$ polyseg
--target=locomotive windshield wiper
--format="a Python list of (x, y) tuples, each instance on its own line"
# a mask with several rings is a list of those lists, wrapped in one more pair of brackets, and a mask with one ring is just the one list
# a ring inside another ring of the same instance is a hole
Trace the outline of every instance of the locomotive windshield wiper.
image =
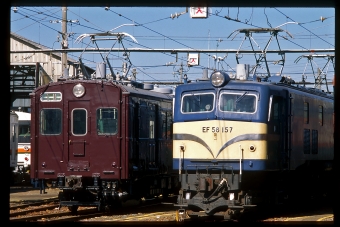
[(199, 103), (200, 101), (201, 94), (198, 94), (192, 93), (193, 96)]
[(236, 103), (238, 103), (248, 92), (247, 91), (241, 95), (235, 102)]

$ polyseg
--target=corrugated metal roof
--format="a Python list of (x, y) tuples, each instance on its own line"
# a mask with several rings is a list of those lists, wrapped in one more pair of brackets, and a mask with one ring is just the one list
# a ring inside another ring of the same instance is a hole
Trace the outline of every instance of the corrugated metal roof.
[[(13, 32), (11, 32), (10, 37), (14, 39), (20, 40), (20, 42), (24, 43), (29, 46), (33, 48), (34, 49), (52, 49), (48, 47), (31, 40), (28, 39)], [(78, 62), (77, 60), (68, 57), (67, 60), (71, 62)], [(57, 52), (52, 53), (52, 54), (61, 58), (61, 54)]]

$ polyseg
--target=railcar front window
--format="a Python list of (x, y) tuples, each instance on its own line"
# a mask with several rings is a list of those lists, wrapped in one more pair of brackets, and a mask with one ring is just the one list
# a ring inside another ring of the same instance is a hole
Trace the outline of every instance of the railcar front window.
[(213, 110), (214, 106), (214, 94), (212, 93), (196, 93), (192, 94), (187, 94), (183, 96), (182, 101), (182, 105), (181, 109), (183, 113), (195, 113), (206, 112), (210, 112)]
[(97, 114), (96, 112), (97, 120), (97, 134), (100, 135), (112, 135), (117, 134), (118, 126), (117, 127), (118, 119), (118, 110), (115, 108), (99, 108), (101, 109), (97, 109)]
[(72, 120), (71, 127), (72, 127), (71, 130), (73, 135), (85, 135), (87, 131), (87, 111), (84, 109), (74, 109), (72, 112), (72, 117), (71, 122)]
[(46, 92), (42, 93), (42, 94), (40, 98), (41, 102), (60, 102), (62, 99), (62, 93), (60, 92)]
[(256, 109), (256, 96), (253, 94), (249, 94), (248, 92), (244, 92), (242, 93), (222, 93), (220, 99), (219, 107), (221, 112), (237, 112), (250, 113), (254, 113)]
[(62, 113), (61, 109), (42, 109), (40, 113), (40, 133), (43, 135), (57, 135), (61, 134), (62, 124)]
[(19, 123), (19, 133), (18, 142), (21, 143), (26, 143), (30, 142), (30, 121), (23, 121)]

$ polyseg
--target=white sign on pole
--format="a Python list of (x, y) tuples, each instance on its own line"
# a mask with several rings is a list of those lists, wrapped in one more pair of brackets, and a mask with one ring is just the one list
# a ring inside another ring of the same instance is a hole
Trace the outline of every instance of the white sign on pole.
[(200, 65), (199, 64), (199, 54), (197, 53), (192, 53), (190, 54), (189, 52), (188, 57), (188, 66)]
[(207, 18), (208, 16), (208, 8), (206, 7), (190, 7), (190, 17), (193, 18)]

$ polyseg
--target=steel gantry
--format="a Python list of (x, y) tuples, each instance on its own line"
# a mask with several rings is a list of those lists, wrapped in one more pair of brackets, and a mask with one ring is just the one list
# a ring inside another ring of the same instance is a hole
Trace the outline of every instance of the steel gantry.
[[(310, 65), (313, 73), (314, 79), (315, 83), (314, 81), (315, 88), (321, 89), (321, 85), (325, 85), (326, 87), (327, 93), (329, 93), (327, 78), (327, 75), (330, 63), (332, 63), (333, 69), (334, 72), (335, 70), (335, 55), (333, 54), (326, 54), (328, 55), (323, 54), (317, 55), (319, 54), (311, 54), (307, 55), (303, 55), (298, 57), (294, 62), (297, 63), (300, 59), (305, 58), (307, 59), (307, 63), (306, 63), (304, 71), (302, 75), (302, 82), (305, 87), (307, 76), (305, 73), (308, 64), (309, 65)], [(314, 60), (314, 58), (323, 58), (327, 60), (323, 68), (321, 69)], [(315, 71), (313, 65), (316, 67), (317, 73)]]
[[(275, 64), (281, 65), (281, 68), (279, 74), (281, 76), (285, 61), (285, 55), (286, 51), (281, 50), (281, 48), (277, 37), (279, 32), (286, 32), (292, 39), (292, 35), (288, 32), (282, 29), (278, 27), (274, 28), (257, 28), (239, 29), (232, 32), (228, 37), (229, 39), (232, 34), (235, 34), (232, 40), (236, 37), (236, 35), (240, 33), (244, 33), (245, 35), (236, 53), (236, 58), (237, 64), (239, 64), (239, 60), (243, 57), (239, 55), (246, 52), (241, 51), (241, 47), (246, 39), (249, 39), (250, 44), (251, 48), (251, 54), (254, 54), (256, 63), (252, 69), (250, 69), (250, 73), (255, 74), (258, 68), (264, 63), (266, 68), (266, 77), (270, 77), (271, 75), (268, 64), (267, 53), (274, 53), (268, 50), (269, 46), (273, 39), (275, 37), (279, 50), (275, 51), (277, 53), (281, 56), (281, 59), (272, 61)], [(253, 37), (253, 33), (270, 33), (271, 35), (267, 43), (262, 50), (260, 46)], [(258, 47), (258, 51), (255, 50), (254, 44)]]

